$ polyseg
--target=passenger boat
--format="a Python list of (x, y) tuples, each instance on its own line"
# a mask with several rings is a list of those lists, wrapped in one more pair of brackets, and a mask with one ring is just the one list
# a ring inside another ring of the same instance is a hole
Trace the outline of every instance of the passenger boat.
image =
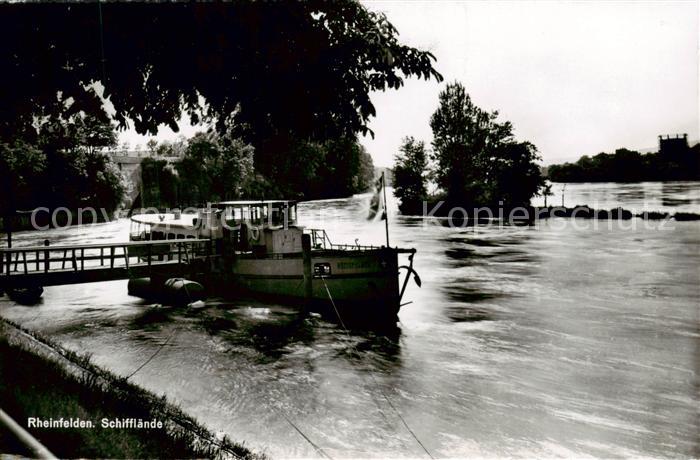
[[(343, 315), (396, 318), (410, 275), (420, 284), (420, 280), (412, 266), (415, 249), (339, 244), (332, 243), (325, 230), (306, 228), (297, 224), (297, 203), (292, 201), (228, 201), (213, 204), (194, 213), (141, 214), (132, 216), (130, 236), (131, 241), (146, 241), (196, 239), (210, 239), (214, 248), (215, 262), (209, 282), (214, 280), (224, 294), (242, 295), (331, 307), (343, 308)], [(408, 265), (399, 266), (400, 254), (407, 254)], [(401, 269), (405, 270), (405, 277), (400, 288), (399, 277)]]

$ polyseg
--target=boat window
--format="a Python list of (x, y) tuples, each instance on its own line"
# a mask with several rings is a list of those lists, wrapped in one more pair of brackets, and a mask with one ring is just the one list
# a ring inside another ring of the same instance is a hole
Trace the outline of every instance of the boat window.
[(187, 235), (187, 237), (185, 238), (190, 239), (195, 239), (195, 236), (193, 235)]
[(185, 239), (185, 235), (183, 234), (177, 234), (176, 239)]
[(173, 239), (175, 239), (175, 234), (173, 233), (168, 233), (167, 238), (168, 240)]
[(257, 224), (261, 223), (260, 222), (260, 208), (256, 207), (252, 207), (251, 210), (251, 219), (252, 223)]
[(284, 224), (283, 219), (284, 216), (283, 209), (279, 208), (273, 208), (272, 211), (269, 221), (271, 225), (276, 226), (282, 225)]

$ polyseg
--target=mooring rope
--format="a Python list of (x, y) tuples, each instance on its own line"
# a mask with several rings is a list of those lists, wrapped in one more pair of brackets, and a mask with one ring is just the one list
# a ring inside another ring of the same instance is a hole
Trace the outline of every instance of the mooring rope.
[[(0, 317), (0, 323), (5, 324), (11, 327), (28, 340), (33, 341), (42, 345), (73, 365), (81, 369), (88, 374), (101, 379), (108, 386), (118, 391), (126, 391), (104, 376), (98, 373), (92, 368), (70, 357), (62, 346), (51, 342), (22, 327), (22, 326), (4, 318)], [(171, 410), (167, 409), (166, 416), (174, 423), (184, 430), (229, 454), (236, 459), (241, 458), (240, 455), (226, 446), (220, 441), (198, 430), (196, 425), (193, 425), (192, 421), (182, 417)], [(150, 402), (160, 402), (160, 398), (153, 398), (147, 395), (144, 397)]]
[(276, 413), (277, 412), (282, 415), (282, 416), (313, 448), (322, 456), (329, 459), (333, 458), (325, 452), (321, 447), (316, 444), (296, 425), (282, 410), (276, 409)]
[[(347, 337), (350, 338), (348, 330), (343, 321), (339, 311), (336, 306), (323, 276), (321, 276), (326, 291), (340, 323), (344, 330)], [(372, 375), (370, 374), (372, 376), (375, 386), (380, 389), (380, 392), (389, 404), (406, 426), (416, 440), (420, 444), (417, 438), (398, 412), (393, 406), (376, 381)], [(374, 402), (387, 425), (391, 426), (391, 425), (386, 415), (376, 399), (372, 396)], [(359, 356), (359, 351), (351, 342), (350, 344), (355, 354)], [(402, 444), (406, 447), (406, 446), (402, 440)]]
[(135, 370), (125, 378), (125, 381), (129, 379), (138, 372), (155, 358), (160, 352), (169, 342), (178, 330), (180, 327), (176, 327), (171, 333), (168, 337), (148, 359), (144, 362)]
[[(139, 367), (126, 377), (126, 381), (138, 372), (157, 356), (160, 352), (170, 341), (175, 334), (180, 328), (178, 325), (171, 333), (168, 337), (165, 342), (161, 344), (155, 352), (143, 363)], [(187, 296), (190, 301), (189, 304), (193, 303), (192, 302), (192, 297), (187, 287), (187, 283), (183, 281), (183, 287)]]
[[(375, 383), (375, 385), (384, 398), (400, 420), (406, 429), (417, 443), (430, 458), (435, 459), (408, 424), (404, 418), (398, 410), (393, 404), (388, 396), (383, 390), (372, 373), (368, 373)], [(349, 331), (345, 325), (339, 312), (324, 277), (320, 276), (321, 279), (324, 285), (326, 291), (340, 323), (345, 332), (346, 336), (351, 339)], [(350, 345), (359, 357), (359, 352), (351, 341)]]
[[(284, 413), (279, 410), (276, 411), (282, 415), (282, 416), (319, 454), (328, 459), (333, 459), (321, 447), (316, 444)], [(154, 359), (171, 340), (180, 327), (178, 325), (171, 333), (168, 337), (149, 358), (130, 374), (124, 379), (127, 380), (133, 376)], [(183, 287), (191, 304), (192, 302), (192, 297), (185, 282)]]

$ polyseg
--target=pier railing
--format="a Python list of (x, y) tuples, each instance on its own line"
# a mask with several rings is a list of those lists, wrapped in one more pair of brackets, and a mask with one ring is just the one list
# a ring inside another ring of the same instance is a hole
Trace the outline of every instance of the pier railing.
[[(119, 279), (130, 270), (143, 272), (152, 267), (179, 264), (188, 264), (197, 258), (208, 258), (212, 256), (212, 245), (209, 239), (177, 240), (94, 244), (20, 247), (0, 249), (0, 275), (4, 278), (21, 277), (25, 278), (40, 275), (75, 273), (83, 273), (103, 271), (102, 278)], [(114, 273), (110, 278), (109, 273), (111, 269)]]

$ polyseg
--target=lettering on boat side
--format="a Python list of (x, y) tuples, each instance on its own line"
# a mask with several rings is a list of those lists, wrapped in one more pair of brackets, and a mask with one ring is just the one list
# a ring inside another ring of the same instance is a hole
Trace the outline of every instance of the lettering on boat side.
[(362, 261), (340, 262), (337, 263), (337, 268), (340, 270), (354, 269), (371, 268), (373, 265), (372, 261), (368, 260)]

